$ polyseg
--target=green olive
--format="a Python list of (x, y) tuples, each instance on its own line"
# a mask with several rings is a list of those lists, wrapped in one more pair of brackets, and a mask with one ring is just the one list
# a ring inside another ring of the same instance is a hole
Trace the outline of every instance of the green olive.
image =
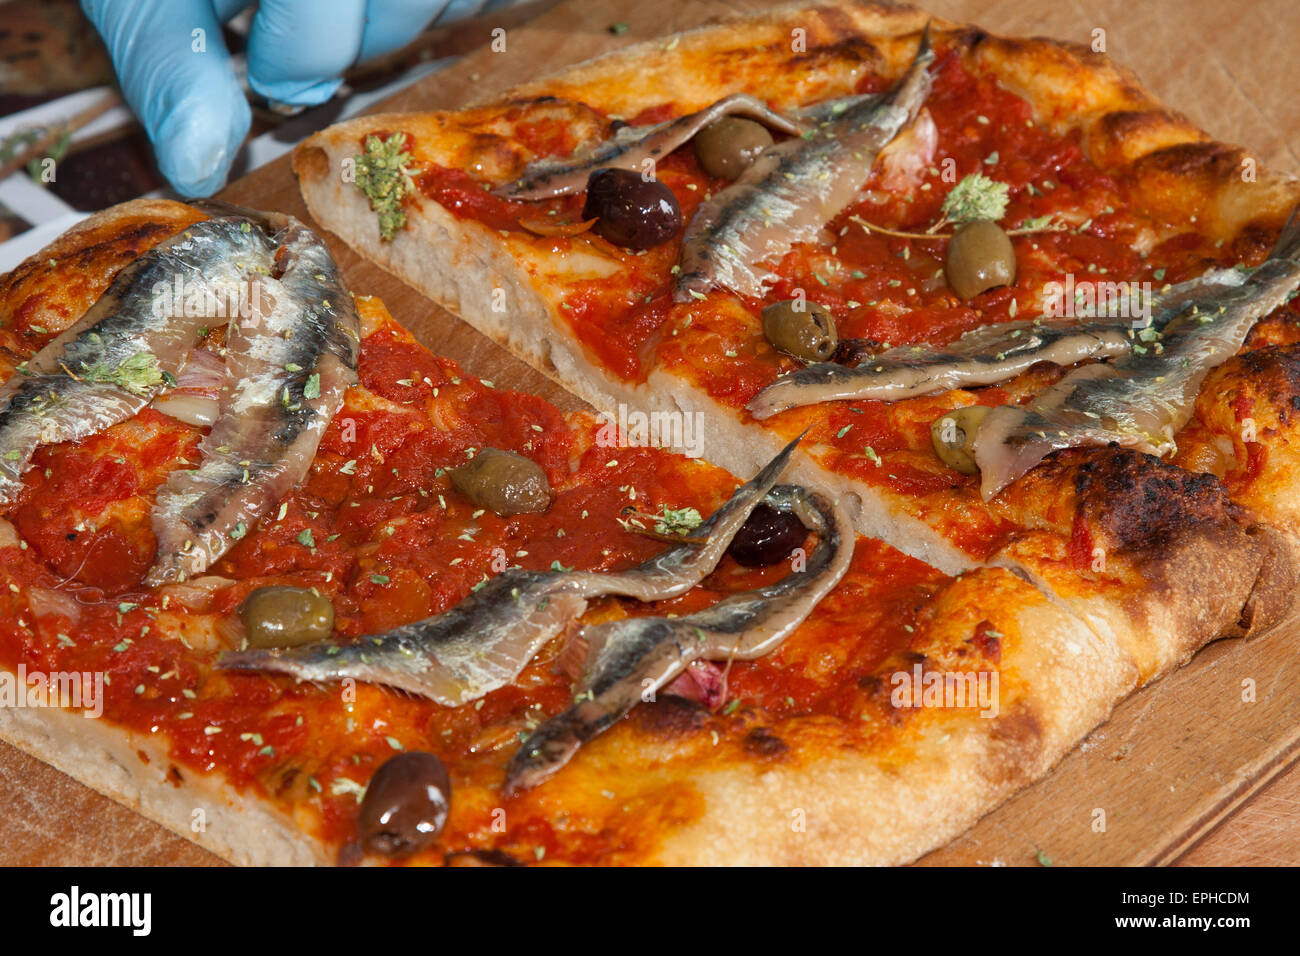
[(530, 459), (513, 452), (488, 447), (483, 449), (469, 462), (451, 471), (449, 475), (453, 488), (476, 505), (504, 517), (524, 513), (543, 512), (550, 506), (551, 494), (546, 475), (542, 468)]
[(974, 443), (979, 426), (990, 411), (990, 407), (975, 405), (953, 410), (937, 418), (931, 425), (932, 442), (937, 455), (946, 466), (965, 474), (976, 474), (978, 470), (974, 455)]
[(749, 167), (763, 150), (774, 143), (772, 135), (764, 126), (755, 121), (738, 117), (728, 116), (716, 120), (697, 133), (694, 139), (694, 147), (698, 163), (709, 175), (734, 181)]
[(950, 288), (965, 301), (990, 289), (1010, 284), (1015, 281), (1017, 261), (1010, 238), (1002, 228), (992, 221), (980, 220), (960, 225), (949, 242), (945, 262), (945, 274)]
[(331, 600), (313, 589), (284, 586), (267, 586), (252, 591), (239, 606), (238, 612), (244, 627), (249, 646), (261, 648), (289, 647), (326, 639), (333, 633), (334, 611)]
[(762, 311), (762, 324), (764, 335), (774, 347), (791, 355), (809, 362), (827, 360), (835, 351), (838, 342), (834, 318), (827, 307), (818, 303), (801, 300), (786, 300), (766, 306)]

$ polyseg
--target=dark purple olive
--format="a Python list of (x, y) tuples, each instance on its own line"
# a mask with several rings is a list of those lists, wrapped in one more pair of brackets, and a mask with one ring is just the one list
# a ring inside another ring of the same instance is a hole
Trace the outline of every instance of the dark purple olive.
[(645, 180), (640, 172), (607, 168), (594, 171), (588, 180), (587, 195), (582, 214), (584, 220), (597, 219), (592, 231), (613, 243), (634, 250), (647, 249), (667, 242), (677, 234), (681, 225), (680, 208), (671, 190), (658, 180)]
[(442, 831), (448, 814), (451, 792), (451, 783), (447, 770), (439, 758), (427, 752), (412, 751), (401, 753), (387, 760), (372, 777), (361, 804), (359, 824), (361, 842), (367, 852), (389, 856), (405, 856), (418, 852), (431, 844)]
[(790, 512), (781, 511), (768, 505), (760, 503), (754, 509), (745, 523), (732, 540), (727, 552), (740, 564), (747, 567), (768, 566), (786, 559), (797, 548), (803, 544), (808, 531), (799, 518)]

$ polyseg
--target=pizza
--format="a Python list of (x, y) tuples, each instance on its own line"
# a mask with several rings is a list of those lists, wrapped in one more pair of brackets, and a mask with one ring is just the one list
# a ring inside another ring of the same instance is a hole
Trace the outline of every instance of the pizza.
[(1256, 634), (1286, 617), (1295, 583), (1298, 523), (1294, 507), (1299, 185), (1203, 132), (1144, 92), (1136, 78), (1101, 55), (1057, 41), (1004, 38), (912, 10), (861, 2), (793, 5), (619, 50), (455, 111), (361, 116), (316, 135), (295, 151), (294, 166), (311, 215), (345, 242), (617, 420), (699, 422), (705, 458), (747, 476), (798, 435), (789, 474), (843, 502), (859, 531), (958, 579), (1005, 568), (1085, 628), (1090, 640), (1035, 675), (1025, 709), (994, 720), (988, 740), (1016, 739), (1014, 762), (1032, 775), (1059, 757), (1062, 732), (1077, 742), (1116, 701), (1175, 667), (1216, 637)]
[[(1026, 639), (1042, 629), (1080, 649), (1092, 640), (1087, 631), (1006, 569), (988, 569), (955, 579), (880, 542), (858, 537), (839, 504), (779, 481), (788, 453), (745, 484), (704, 460), (608, 440), (597, 420), (479, 380), (421, 347), (372, 297), (356, 296), (357, 378), (340, 397), (299, 481), (255, 516), (245, 509), (207, 565), (167, 574), (167, 488), (203, 472), (217, 424), (205, 420), (204, 405), (221, 408), (245, 323), (261, 328), (290, 298), (292, 224), (276, 238), (279, 276), (264, 276), (269, 310), (231, 311), (227, 324), (198, 308), (182, 319), (206, 323), (174, 373), (118, 421), (73, 441), (41, 440), (4, 510), (0, 664), (3, 738), (235, 862), (271, 864), (394, 861), (463, 864), (902, 860), (933, 839), (937, 811), (954, 834), (972, 819), (961, 790), (995, 803), (1031, 775), (1013, 737), (986, 735), (993, 723), (964, 719), (1040, 692), (1012, 671), (1040, 669), (1049, 650)], [(110, 337), (104, 302), (126, 312), (174, 254), (213, 256), (264, 226), (258, 214), (141, 200), (93, 216), (4, 278), (5, 432), (10, 439), (30, 382), (66, 417), (78, 384), (123, 401), (135, 378), (94, 377), (76, 344)], [(459, 610), (480, 659), (494, 613), (540, 582), (558, 613), (551, 640), (516, 655), (503, 676), (448, 668), (406, 688), (399, 672), (346, 677), (276, 655), (315, 654), (337, 672), (354, 649), (381, 669), (386, 637)], [(537, 771), (507, 793), (508, 774), (527, 740), (573, 708), (584, 646), (609, 629), (677, 623), (691, 638), (670, 667), (651, 655), (620, 679), (626, 715), (539, 781)], [(975, 676), (955, 710), (925, 712), (919, 670), (914, 720), (899, 721), (888, 676), (943, 657), (963, 661)], [(652, 561), (662, 598), (615, 596), (649, 584), (616, 580)], [(292, 416), (298, 395), (329, 394), (329, 386), (271, 392), (271, 407)], [(61, 349), (64, 392), (56, 394), (40, 362)], [(254, 433), (258, 409), (236, 383), (241, 428)], [(727, 631), (716, 617), (738, 600), (743, 629)], [(586, 575), (590, 594), (577, 608), (567, 583)], [(236, 498), (258, 484), (257, 474), (222, 486)], [(788, 512), (812, 509), (791, 538)], [(843, 841), (844, 826), (858, 827), (870, 842)], [(328, 380), (327, 360), (299, 372)], [(747, 650), (753, 634), (779, 649)], [(750, 620), (754, 605), (782, 620)], [(1064, 747), (1074, 727), (1051, 731)], [(615, 581), (598, 594), (589, 578)]]
[(0, 703), (0, 736), (225, 857), (240, 863), (587, 864), (896, 864), (943, 844), (1057, 763), (1124, 698), (1219, 637), (1259, 634), (1287, 615), (1296, 581), (1296, 524), (1288, 505), (1295, 367), (1293, 182), (1260, 169), (1159, 106), (1106, 60), (1048, 41), (1008, 40), (897, 8), (842, 4), (782, 9), (619, 52), (457, 112), (359, 118), (300, 146), (294, 164), (315, 220), (590, 401), (596, 413), (568, 413), (432, 354), (339, 271), (321, 235), (289, 216), (227, 206), (139, 200), (91, 217), (0, 281)]

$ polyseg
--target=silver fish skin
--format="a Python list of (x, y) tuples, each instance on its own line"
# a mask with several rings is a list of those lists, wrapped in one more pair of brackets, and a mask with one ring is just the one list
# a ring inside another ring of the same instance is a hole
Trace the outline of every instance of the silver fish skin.
[(825, 100), (789, 111), (790, 118), (804, 128), (825, 124), (837, 118), (850, 109), (864, 109), (875, 103), (879, 102), (888, 94), (876, 93), (857, 94)]
[(759, 263), (781, 256), (798, 243), (816, 241), (823, 227), (854, 200), (882, 149), (917, 116), (932, 87), (933, 78), (929, 68), (935, 58), (927, 27), (916, 55), (904, 76), (894, 89), (880, 98), (865, 98), (829, 118), (804, 136), (768, 147), (737, 180), (702, 203), (685, 232), (674, 294), (676, 302), (689, 302), (716, 288), (752, 297), (761, 297), (767, 276), (760, 274)]
[(1236, 287), (1245, 279), (1240, 270), (1212, 270), (1152, 298), (1150, 323), (1093, 315), (1067, 321), (1049, 318), (985, 325), (967, 332), (947, 346), (936, 348), (916, 344), (888, 349), (852, 368), (832, 363), (813, 363), (780, 376), (750, 401), (748, 409), (755, 419), (763, 420), (790, 408), (838, 400), (869, 400), (894, 401), (1005, 381), (1044, 361), (1066, 366), (1090, 359), (1111, 358), (1129, 353), (1148, 327), (1160, 330), (1188, 304), (1205, 295)]
[[(1130, 350), (1133, 342), (1131, 327), (1104, 323), (1032, 325), (1026, 321), (999, 326), (983, 327), (965, 335), (946, 351), (906, 346), (889, 349), (860, 366), (850, 367), (829, 363), (814, 363), (781, 376), (752, 399), (747, 408), (754, 418), (762, 420), (794, 407), (836, 400), (870, 400), (893, 401), (945, 392), (952, 389), (992, 384), (1009, 379), (1042, 360), (1068, 366), (1088, 358), (1111, 357)], [(986, 348), (993, 343), (998, 350), (990, 354)], [(976, 333), (998, 333), (975, 338)], [(1012, 340), (1009, 334), (1019, 331), (1020, 335)]]
[(121, 270), (107, 290), (76, 323), (53, 340), (0, 388), (0, 509), (12, 503), (37, 446), (78, 440), (99, 432), (138, 413), (164, 388), (161, 380), (151, 386), (132, 378), (133, 388), (102, 379), (120, 375), (125, 363), (153, 357), (159, 376), (175, 376), (211, 317), (185, 314), (184, 302), (168, 304), (168, 295), (180, 280), (185, 298), (200, 297), (219, 302), (239, 301), (241, 289), (256, 278), (256, 264), (266, 259), (270, 250), (266, 236), (242, 219), (220, 218), (197, 222), (148, 251)]
[(546, 157), (530, 163), (516, 181), (491, 191), (502, 198), (527, 201), (540, 200), (584, 192), (591, 173), (601, 168), (616, 168), (637, 171), (647, 159), (658, 160), (684, 144), (706, 126), (723, 116), (738, 116), (753, 119), (779, 132), (794, 136), (802, 133), (803, 127), (769, 108), (761, 101), (747, 94), (736, 93), (719, 100), (702, 110), (671, 120), (647, 126), (623, 126), (611, 137), (564, 159)]
[(803, 571), (795, 571), (772, 585), (728, 597), (704, 610), (678, 618), (656, 617), (627, 618), (586, 628), (582, 636), (588, 643), (588, 669), (575, 690), (575, 704), (542, 724), (523, 743), (508, 765), (503, 793), (509, 797), (543, 782), (565, 765), (580, 748), (678, 676), (697, 658), (750, 660), (774, 651), (842, 578), (852, 560), (854, 537), (851, 521), (839, 502), (800, 486), (781, 485), (770, 494), (767, 502), (780, 510), (792, 511), (820, 538)]
[(449, 706), (461, 706), (511, 682), (546, 643), (563, 632), (584, 612), (590, 599), (613, 594), (648, 601), (673, 598), (693, 588), (715, 568), (735, 534), (780, 478), (799, 439), (785, 447), (755, 478), (743, 485), (694, 532), (706, 540), (676, 545), (631, 569), (620, 572), (508, 570), (488, 581), (456, 606), (435, 616), (351, 643), (323, 642), (288, 649), (248, 650), (224, 654), (217, 663), (226, 669), (259, 670), (290, 674), (301, 680), (332, 681), (349, 677), (399, 688)]
[(1024, 405), (999, 406), (984, 418), (975, 439), (975, 458), (981, 474), (981, 495), (986, 501), (1035, 466), (1053, 450), (1114, 442), (1162, 457), (1176, 450), (1174, 435), (1189, 419), (1202, 382), (1211, 370), (1238, 353), (1255, 322), (1286, 302), (1300, 285), (1300, 209), (1296, 207), (1270, 256), (1238, 285), (1227, 284), (1183, 304), (1150, 342), (1109, 363), (1084, 366), (1072, 371), (1041, 396)]
[(360, 328), (355, 306), (322, 239), (289, 216), (256, 214), (261, 227), (279, 227), (263, 260), (268, 272), (259, 278), (261, 309), (229, 319), (226, 350), (226, 374), (216, 422), (201, 442), (199, 468), (174, 471), (158, 492), (151, 519), (158, 542), (158, 555), (145, 580), (149, 587), (184, 580), (206, 570), (305, 476), (327, 425), (342, 406), (345, 390), (356, 383)]

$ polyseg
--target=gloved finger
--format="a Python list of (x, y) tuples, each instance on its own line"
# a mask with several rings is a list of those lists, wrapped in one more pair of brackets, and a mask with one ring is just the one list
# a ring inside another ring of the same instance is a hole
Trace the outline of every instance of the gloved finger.
[(248, 45), (248, 81), (255, 91), (271, 100), (299, 106), (312, 106), (327, 101), (339, 86), (341, 74), (355, 61), (360, 51), (365, 21), (365, 0), (262, 0), (253, 19)]
[(443, 11), (436, 18), (437, 25), (443, 26), (453, 21), (487, 14), (508, 7), (528, 2), (528, 0), (448, 0)]
[(224, 24), (241, 11), (252, 5), (257, 0), (213, 0), (213, 5), (218, 21)]
[(230, 165), (250, 125), (250, 111), (231, 64), (210, 0), (139, 0), (129, 4), (118, 0), (82, 0), (83, 9), (103, 38), (112, 59), (122, 92), (154, 145), (160, 170), (175, 190), (185, 196), (209, 196), (225, 183)]
[[(411, 41), (436, 18), (454, 19), (471, 14), (484, 4), (484, 0), (368, 0), (366, 11), (366, 20), (358, 62), (398, 49)], [(452, 8), (465, 7), (467, 12), (453, 15)]]

